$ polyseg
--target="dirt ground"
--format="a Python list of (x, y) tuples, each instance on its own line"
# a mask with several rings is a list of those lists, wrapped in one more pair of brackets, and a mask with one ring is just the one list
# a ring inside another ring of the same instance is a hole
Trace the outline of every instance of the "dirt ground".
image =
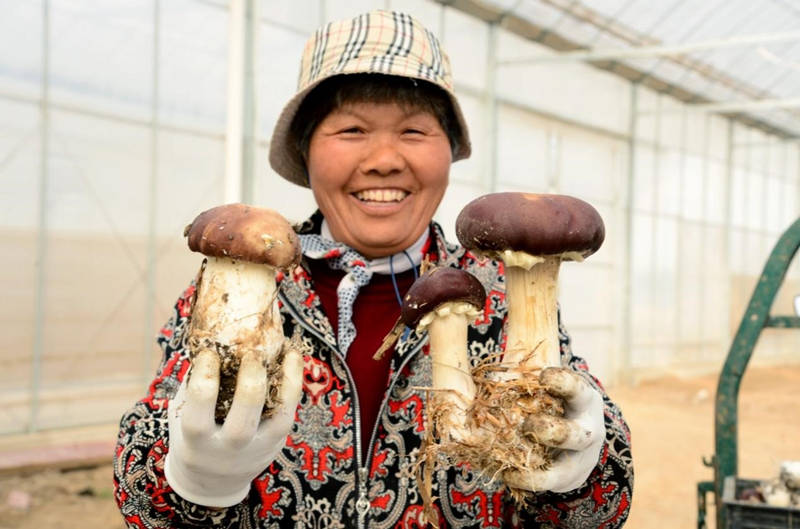
[[(642, 383), (636, 388), (613, 388), (610, 393), (622, 408), (631, 428), (636, 476), (632, 510), (626, 529), (645, 529), (661, 527), (688, 529), (696, 526), (696, 481), (711, 479), (711, 470), (703, 466), (701, 459), (713, 453), (713, 397), (716, 387), (716, 375), (689, 378), (669, 377)], [(120, 529), (124, 526), (112, 498), (111, 470), (108, 466), (64, 472), (50, 471), (21, 476), (0, 476), (0, 529)], [(745, 375), (740, 393), (739, 430), (740, 477), (774, 478), (781, 460), (800, 460), (800, 366), (750, 368)], [(29, 494), (30, 508), (24, 509), (9, 505), (20, 498), (20, 492)]]

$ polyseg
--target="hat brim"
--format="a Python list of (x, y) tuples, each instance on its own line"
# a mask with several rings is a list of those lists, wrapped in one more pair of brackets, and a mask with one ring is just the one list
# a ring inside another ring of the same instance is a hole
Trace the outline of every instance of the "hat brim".
[[(299, 108), (307, 95), (323, 81), (334, 76), (327, 76), (317, 80), (295, 94), (284, 107), (275, 125), (269, 150), (269, 161), (272, 168), (286, 180), (303, 187), (310, 187), (307, 170), (297, 143), (291, 132), (293, 122)], [(455, 94), (441, 86), (431, 83), (442, 89), (447, 94), (453, 109), (459, 129), (459, 133), (457, 149), (453, 154), (453, 161), (468, 158), (471, 153), (471, 146), (466, 121)], [(422, 77), (402, 76), (429, 82), (429, 80)], [(351, 72), (343, 72), (335, 75), (347, 75)], [(387, 75), (379, 72), (374, 75)]]

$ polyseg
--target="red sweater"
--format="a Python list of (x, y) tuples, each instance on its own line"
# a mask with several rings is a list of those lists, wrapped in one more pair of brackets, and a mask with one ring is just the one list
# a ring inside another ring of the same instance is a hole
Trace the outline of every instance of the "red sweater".
[[(390, 362), (395, 349), (388, 350), (378, 362), (371, 357), (380, 346), (385, 336), (389, 333), (400, 314), (400, 306), (390, 276), (385, 274), (373, 274), (371, 282), (360, 289), (353, 308), (353, 320), (357, 334), (347, 353), (346, 362), (353, 376), (360, 406), (362, 446), (367, 447), (373, 430), (388, 383)], [(315, 290), (318, 295), (324, 311), (335, 332), (338, 333), (338, 309), (336, 288), (344, 275), (344, 271), (332, 270), (324, 261), (308, 259), (308, 263), (314, 283)], [(413, 270), (409, 270), (395, 275), (401, 298), (405, 295), (414, 280)], [(366, 448), (362, 456), (366, 457)]]

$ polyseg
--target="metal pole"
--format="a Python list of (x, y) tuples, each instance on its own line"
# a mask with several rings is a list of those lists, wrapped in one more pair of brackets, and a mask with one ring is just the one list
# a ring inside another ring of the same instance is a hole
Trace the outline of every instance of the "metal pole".
[[(798, 184), (797, 189), (797, 200), (796, 204), (800, 204), (800, 143), (797, 146), (797, 177), (795, 181)], [(800, 271), (800, 264), (796, 259), (795, 261), (796, 265), (799, 273)], [(800, 211), (795, 211), (793, 215), (795, 217), (800, 216)]]
[(693, 52), (734, 47), (753, 46), (760, 44), (800, 40), (800, 31), (789, 31), (789, 32), (746, 35), (671, 45), (643, 46), (632, 48), (624, 48), (596, 49), (589, 51), (578, 51), (541, 55), (532, 57), (507, 60), (502, 63), (507, 65), (553, 62), (592, 61), (608, 61), (684, 55)]
[[(662, 219), (659, 213), (659, 183), (661, 172), (661, 116), (663, 95), (659, 94), (657, 98), (654, 126), (653, 174), (652, 185), (652, 215), (650, 257), (651, 257), (650, 272), (650, 333), (655, 334), (657, 322), (655, 318), (656, 312), (651, 308), (658, 307), (657, 289), (659, 284), (657, 267), (658, 259), (657, 245), (658, 225)], [(659, 346), (663, 344), (656, 340)]]
[[(723, 302), (723, 307), (730, 307), (732, 297), (731, 272), (730, 242), (732, 225), (732, 186), (734, 159), (734, 128), (732, 119), (728, 118), (726, 150), (726, 165), (724, 213), (723, 262), (723, 274), (726, 279), (725, 298)], [(717, 527), (723, 527), (724, 514), (722, 508), (722, 480), (720, 472), (720, 454), (715, 445), (715, 453), (712, 459), (712, 463), (714, 474), (714, 484), (716, 519)], [(725, 344), (731, 343), (730, 328), (730, 310), (726, 310), (725, 323)], [(717, 419), (720, 417), (715, 415), (715, 439), (716, 437)], [(723, 359), (727, 362), (727, 356)]]
[[(748, 246), (747, 242), (748, 236), (752, 229), (749, 225), (749, 209), (751, 201), (749, 194), (749, 183), (752, 177), (751, 172), (753, 169), (753, 147), (747, 147), (745, 151), (744, 168), (745, 166), (744, 177), (742, 184), (742, 201), (741, 205), (742, 219), (742, 224), (741, 231), (744, 238), (743, 244), (740, 244), (740, 258), (742, 277), (750, 273), (747, 260), (748, 250), (753, 251)], [(748, 143), (752, 143), (753, 132), (753, 128), (747, 128), (747, 139)], [(740, 290), (745, 292), (745, 285), (740, 285)]]
[(242, 194), (242, 201), (246, 203), (253, 203), (255, 192), (255, 178), (257, 173), (258, 145), (258, 125), (257, 66), (259, 22), (258, 3), (254, 0), (246, 0), (246, 21), (244, 29), (244, 73), (243, 96), (243, 151), (242, 182), (241, 186)]
[(498, 190), (498, 109), (496, 89), (497, 59), (497, 25), (494, 21), (488, 24), (489, 33), (488, 38), (487, 63), (486, 94), (486, 99), (488, 146), (487, 174), (488, 180), (486, 184), (488, 193)]
[(560, 176), (561, 154), (561, 139), (559, 135), (551, 129), (549, 129), (546, 136), (547, 140), (546, 167), (547, 173), (546, 175), (547, 179), (548, 193), (558, 193), (560, 190)]
[(684, 104), (684, 111), (681, 115), (681, 139), (679, 149), (679, 171), (677, 185), (677, 192), (678, 206), (676, 218), (676, 228), (677, 236), (676, 241), (675, 270), (675, 292), (677, 296), (676, 302), (672, 304), (674, 312), (674, 341), (673, 358), (671, 363), (680, 362), (683, 351), (683, 343), (686, 337), (682, 335), (680, 299), (682, 299), (684, 285), (682, 260), (684, 255), (683, 248), (684, 215), (683, 208), (683, 182), (685, 174), (688, 127), (688, 119)]
[(147, 248), (147, 278), (145, 306), (144, 337), (141, 364), (141, 381), (145, 386), (152, 377), (151, 360), (151, 354), (153, 346), (153, 340), (151, 333), (155, 318), (157, 247), (157, 191), (159, 156), (158, 142), (159, 136), (159, 119), (158, 102), (159, 98), (160, 38), (160, 5), (159, 0), (153, 0), (153, 48), (152, 61), (153, 75), (151, 93), (150, 161), (151, 161), (148, 192), (148, 225)]
[[(708, 187), (710, 156), (710, 126), (711, 116), (707, 114), (704, 116), (703, 135), (703, 163), (701, 175), (701, 195), (702, 205), (701, 209), (703, 222), (701, 236), (701, 260), (699, 269), (704, 271), (701, 280), (701, 284), (705, 286), (708, 273), (706, 266), (708, 250), (707, 251), (708, 235), (709, 228), (707, 224), (709, 213), (707, 209), (708, 202)], [(704, 345), (701, 345), (701, 352), (700, 357), (705, 361), (707, 346), (706, 341), (704, 320), (705, 316), (706, 298), (706, 290), (703, 286), (699, 292), (700, 297), (699, 304), (699, 311), (700, 317), (698, 321), (700, 328), (699, 338)]]
[(730, 309), (732, 298), (732, 291), (733, 287), (731, 281), (732, 277), (731, 266), (732, 259), (730, 242), (732, 235), (732, 213), (734, 161), (734, 123), (732, 119), (728, 117), (725, 169), (725, 184), (724, 216), (723, 257), (724, 277), (726, 278), (724, 291), (726, 297), (724, 305), (729, 310), (726, 310), (724, 343), (729, 345), (731, 338), (731, 320)]
[(42, 0), (42, 51), (41, 102), (40, 162), (37, 241), (36, 254), (35, 298), (34, 329), (30, 406), (30, 413), (27, 431), (32, 432), (38, 431), (42, 369), (42, 362), (44, 354), (44, 341), (47, 265), (48, 207), (49, 175), (49, 47), (50, 17), (49, 0)]
[(239, 202), (242, 198), (242, 150), (243, 106), (242, 101), (244, 93), (243, 89), (244, 77), (243, 67), (244, 41), (243, 35), (245, 22), (245, 0), (231, 0), (229, 10), (228, 41), (227, 115), (226, 140), (226, 164), (224, 184), (224, 203)]
[[(770, 136), (763, 161), (764, 165), (762, 177), (761, 221), (761, 228), (760, 255), (762, 256), (769, 253), (769, 247), (772, 242), (771, 235), (768, 230), (768, 199), (769, 181), (771, 177), (771, 167), (772, 163), (771, 158), (772, 145), (774, 144), (774, 138)], [(765, 238), (764, 234), (767, 234)]]
[(781, 199), (778, 205), (779, 210), (778, 211), (777, 216), (779, 220), (778, 225), (782, 227), (787, 216), (786, 207), (786, 194), (784, 193), (785, 185), (788, 181), (788, 163), (789, 157), (788, 153), (789, 149), (789, 144), (784, 140), (779, 141), (782, 145), (781, 152), (780, 168), (779, 171), (780, 191)]
[(633, 332), (632, 312), (633, 294), (632, 290), (633, 274), (633, 237), (636, 164), (638, 113), (638, 83), (630, 83), (630, 103), (627, 180), (625, 202), (625, 242), (626, 248), (623, 269), (623, 293), (621, 303), (621, 335), (622, 341), (614, 376), (618, 380), (629, 386), (633, 384), (632, 373), (631, 375)]

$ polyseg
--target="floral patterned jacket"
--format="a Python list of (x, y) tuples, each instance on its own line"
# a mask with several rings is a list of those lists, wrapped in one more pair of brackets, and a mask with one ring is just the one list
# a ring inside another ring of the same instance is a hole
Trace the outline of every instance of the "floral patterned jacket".
[[(174, 314), (157, 338), (164, 351), (163, 363), (146, 396), (122, 417), (114, 465), (116, 499), (129, 528), (219, 527), (224, 528), (413, 528), (425, 526), (421, 496), (415, 478), (414, 465), (425, 430), (426, 387), (431, 386), (431, 367), (426, 334), (408, 333), (396, 344), (388, 386), (369, 448), (361, 445), (359, 403), (349, 370), (337, 349), (335, 334), (322, 309), (307, 271), (300, 266), (280, 279), (280, 300), (286, 336), (298, 336), (308, 347), (304, 371), (304, 391), (293, 429), (281, 454), (252, 482), (250, 494), (240, 504), (222, 510), (189, 503), (171, 490), (162, 468), (169, 445), (166, 407), (190, 366), (184, 340), (193, 286), (177, 301)], [(460, 466), (435, 472), (433, 496), (440, 527), (466, 528), (527, 527), (614, 528), (623, 525), (630, 507), (633, 478), (629, 430), (620, 413), (588, 371), (585, 362), (572, 354), (568, 335), (560, 329), (562, 364), (580, 373), (605, 395), (606, 440), (593, 473), (584, 486), (565, 494), (541, 493), (524, 509), (517, 509), (499, 484)], [(480, 279), (489, 294), (483, 316), (469, 330), (469, 350), (473, 364), (502, 349), (505, 312), (502, 264), (479, 259), (463, 248), (446, 243), (440, 227), (433, 223), (427, 255), (434, 263), (466, 269)], [(317, 214), (297, 231), (318, 230), (321, 217)]]

